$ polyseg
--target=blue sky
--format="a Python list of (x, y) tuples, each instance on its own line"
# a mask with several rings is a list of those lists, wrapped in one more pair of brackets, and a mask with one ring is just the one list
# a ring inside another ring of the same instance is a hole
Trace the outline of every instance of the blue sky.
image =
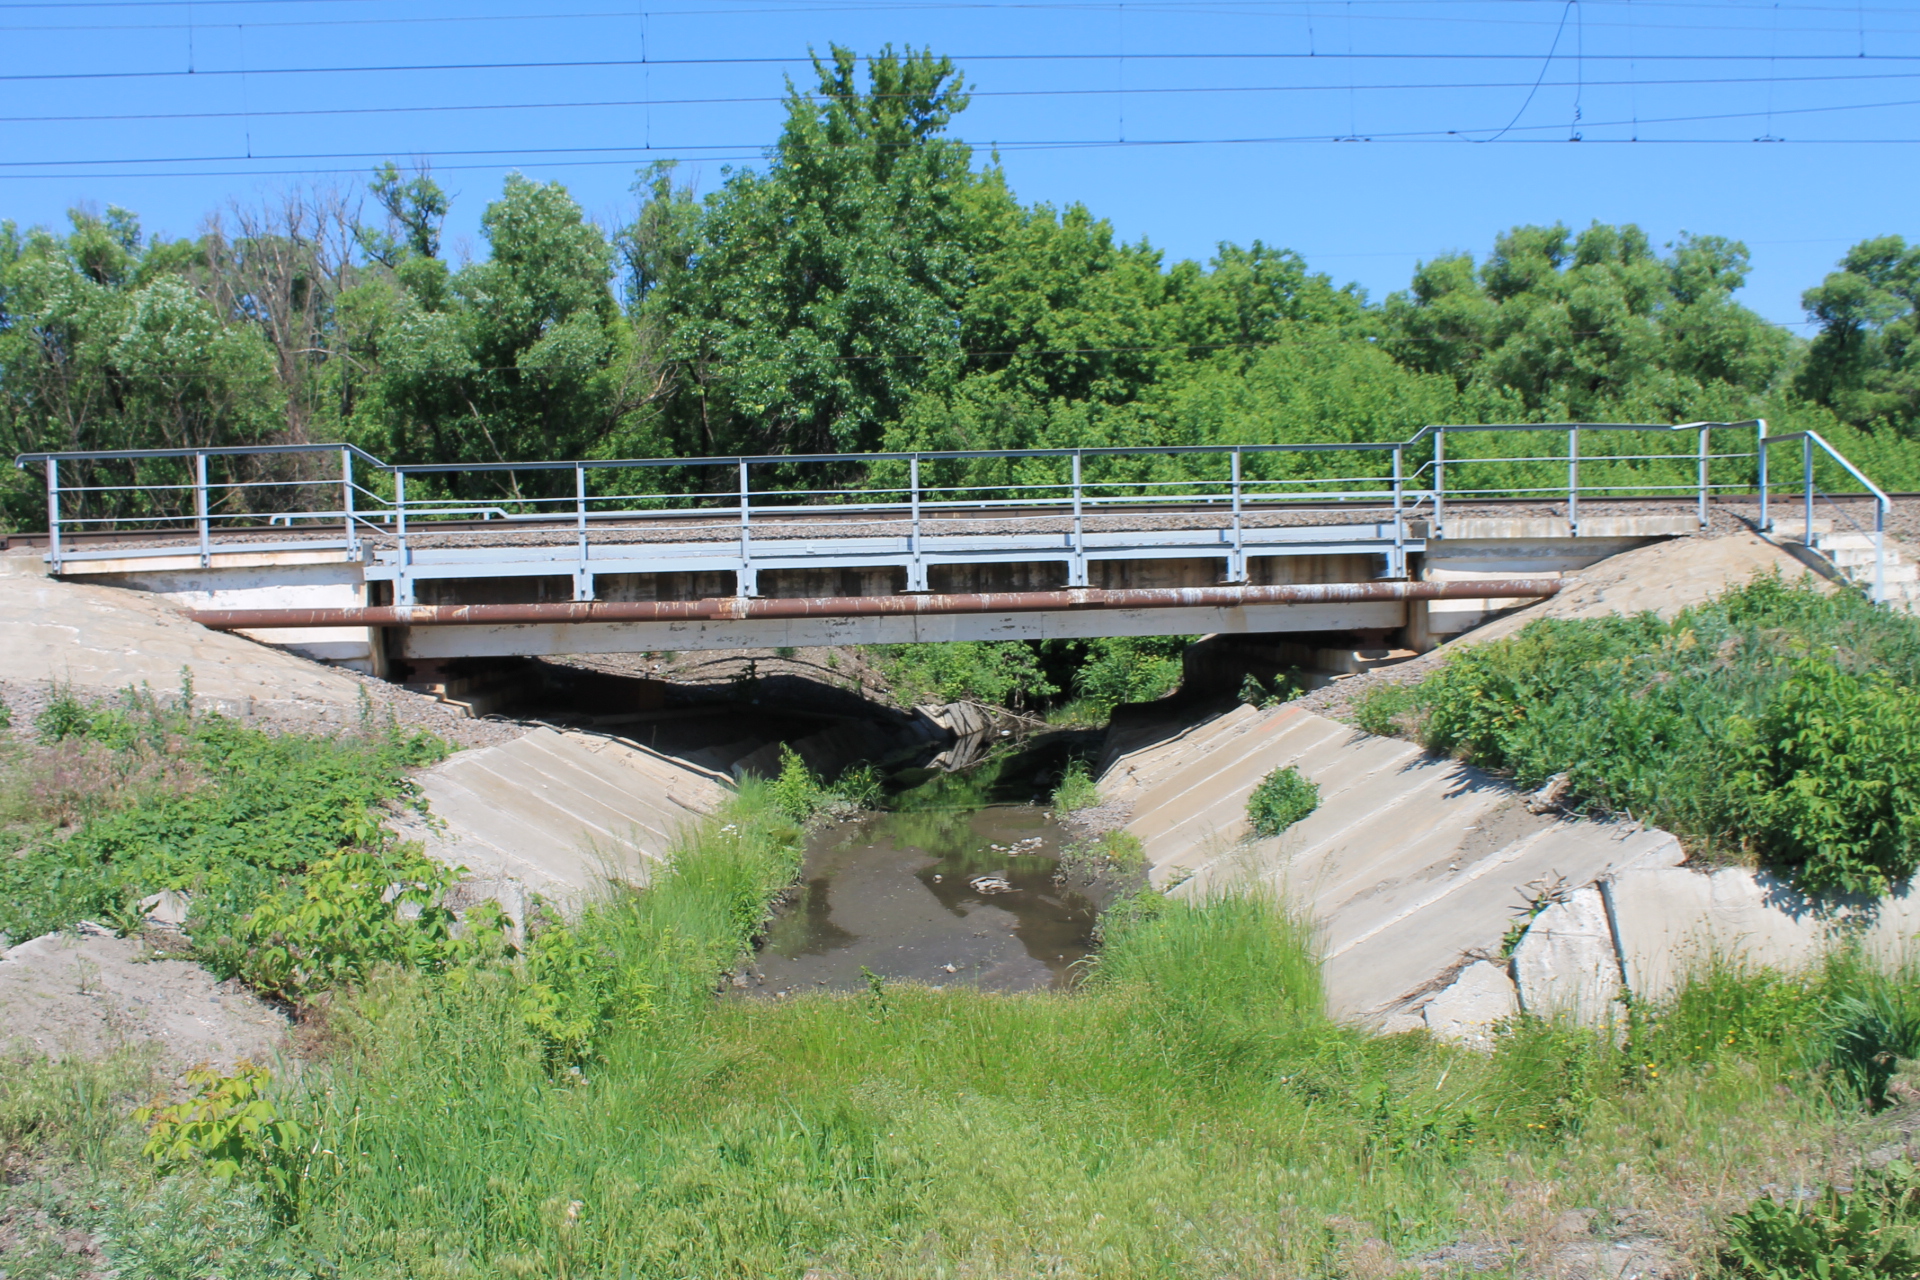
[(1857, 239), (1892, 232), (1914, 237), (1920, 149), (1920, 6), (1887, 3), (1615, 0), (1201, 0), (918, 3), (847, 0), (462, 0), (234, 0), (0, 3), (0, 219), (53, 224), (75, 203), (134, 208), (150, 230), (187, 235), (227, 201), (258, 202), (291, 182), (351, 184), (382, 158), (427, 160), (456, 196), (448, 246), (479, 254), (478, 216), (509, 170), (566, 183), (593, 216), (612, 223), (630, 212), (633, 169), (651, 159), (678, 158), (703, 190), (719, 184), (723, 164), (752, 164), (778, 131), (785, 74), (805, 82), (808, 47), (930, 46), (957, 59), (977, 94), (955, 131), (985, 151), (996, 145), (1014, 188), (1027, 202), (1085, 203), (1129, 241), (1144, 237), (1173, 257), (1207, 257), (1219, 240), (1283, 245), (1377, 298), (1404, 286), (1416, 261), (1455, 249), (1483, 254), (1501, 229), (1525, 222), (1638, 222), (1661, 244), (1686, 231), (1745, 239), (1755, 261), (1746, 301), (1777, 323), (1803, 322), (1797, 298)]

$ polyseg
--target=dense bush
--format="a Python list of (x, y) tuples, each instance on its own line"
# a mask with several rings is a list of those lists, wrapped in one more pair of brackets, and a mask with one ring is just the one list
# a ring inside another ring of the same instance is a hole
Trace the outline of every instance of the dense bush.
[(1309, 815), (1318, 807), (1320, 796), (1318, 785), (1300, 774), (1295, 766), (1287, 766), (1268, 773), (1249, 795), (1247, 806), (1248, 819), (1256, 836), (1269, 837), (1277, 835)]
[[(232, 932), (236, 921), (267, 896), (278, 894), (311, 867), (347, 849), (365, 847), (371, 812), (411, 795), (406, 769), (442, 759), (448, 748), (436, 738), (373, 726), (335, 738), (269, 734), (218, 716), (190, 716), (146, 694), (131, 691), (114, 704), (86, 704), (67, 692), (41, 716), (42, 743), (15, 745), (17, 753), (41, 752), (55, 779), (61, 771), (80, 776), (68, 814), (23, 814), (21, 856), (0, 860), (0, 932), (19, 940), (88, 919), (118, 919), (139, 898), (165, 889), (195, 895), (195, 939)], [(73, 819), (77, 828), (62, 835), (52, 826)], [(118, 785), (125, 779), (145, 780), (139, 787)]]
[(961, 642), (870, 646), (868, 652), (873, 655), (902, 704), (947, 703), (966, 700), (1021, 709), (1040, 706), (1060, 689), (1046, 678), (1035, 647), (1022, 642)]
[(1178, 635), (1145, 637), (1118, 637), (1085, 642), (1085, 653), (1071, 680), (1075, 695), (1103, 713), (1119, 705), (1150, 701), (1163, 697), (1179, 686), (1183, 673), (1182, 654), (1195, 637)]
[(1814, 1199), (1794, 1202), (1767, 1197), (1729, 1222), (1721, 1260), (1732, 1274), (1745, 1280), (1903, 1280), (1920, 1274), (1920, 1178), (1910, 1164), (1899, 1160), (1878, 1173), (1865, 1174), (1854, 1188), (1844, 1191), (1831, 1186)]
[(1766, 577), (1663, 622), (1654, 615), (1535, 622), (1515, 636), (1462, 649), (1416, 690), (1422, 737), (1429, 747), (1505, 772), (1527, 788), (1565, 771), (1575, 800), (1594, 813), (1623, 813), (1663, 825), (1706, 847), (1745, 848), (1794, 873), (1807, 888), (1879, 892), (1920, 862), (1920, 708), (1912, 691), (1920, 681), (1920, 621), (1874, 607), (1857, 595)]

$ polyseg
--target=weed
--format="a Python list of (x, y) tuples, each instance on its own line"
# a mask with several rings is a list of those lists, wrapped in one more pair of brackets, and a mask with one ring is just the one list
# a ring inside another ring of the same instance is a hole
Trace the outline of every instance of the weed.
[(1396, 684), (1380, 684), (1366, 691), (1353, 703), (1352, 712), (1356, 724), (1366, 732), (1381, 736), (1391, 736), (1405, 731), (1403, 718), (1416, 709), (1419, 700), (1415, 686)]
[(1808, 1201), (1764, 1198), (1728, 1222), (1721, 1261), (1733, 1275), (1754, 1280), (1800, 1280), (1804, 1277), (1837, 1280), (1896, 1280), (1920, 1274), (1920, 1176), (1910, 1164), (1898, 1160), (1879, 1173), (1864, 1174), (1857, 1186), (1846, 1192), (1832, 1186)]
[(1254, 787), (1247, 800), (1247, 814), (1254, 834), (1262, 838), (1275, 836), (1309, 815), (1318, 807), (1320, 795), (1318, 785), (1305, 777), (1293, 765), (1271, 771)]
[[(9, 773), (31, 780), (31, 805), (9, 803), (12, 819), (30, 824), (22, 855), (0, 860), (0, 932), (25, 939), (81, 920), (123, 917), (138, 898), (164, 889), (191, 892), (196, 900), (189, 936), (224, 973), (242, 973), (289, 994), (313, 989), (319, 955), (344, 956), (352, 928), (371, 928), (364, 899), (400, 879), (422, 883), (443, 872), (423, 860), (393, 862), (374, 808), (410, 796), (405, 768), (439, 759), (447, 748), (427, 735), (324, 738), (269, 735), (215, 715), (188, 717), (135, 689), (115, 704), (88, 704), (64, 689), (48, 708), (55, 720)], [(317, 866), (362, 888), (347, 894), (345, 881), (311, 898), (301, 879)], [(380, 866), (352, 867), (336, 858), (355, 849), (389, 860)], [(63, 837), (50, 828), (62, 821), (79, 825)], [(375, 907), (392, 918), (391, 903)], [(345, 919), (363, 913), (351, 929)]]
[(1051, 806), (1054, 813), (1065, 814), (1097, 806), (1101, 803), (1101, 798), (1086, 761), (1075, 759), (1066, 764), (1059, 782), (1051, 794)]
[(94, 723), (94, 711), (78, 697), (70, 683), (54, 683), (51, 699), (35, 720), (35, 731), (43, 741), (54, 742), (68, 738), (86, 735)]
[(828, 793), (792, 746), (782, 743), (780, 750), (781, 769), (771, 786), (773, 802), (783, 812), (795, 821), (804, 821), (812, 817), (827, 801)]
[(1877, 609), (1849, 591), (1830, 595), (1765, 576), (1665, 622), (1654, 616), (1535, 621), (1517, 635), (1459, 651), (1417, 690), (1426, 746), (1508, 773), (1525, 788), (1567, 772), (1572, 799), (1594, 812), (1625, 812), (1676, 831), (1699, 849), (1754, 849), (1813, 890), (1844, 888), (1874, 893), (1920, 865), (1920, 705), (1910, 691), (1920, 683), (1920, 621)]
[(266, 1094), (271, 1077), (265, 1069), (243, 1060), (227, 1075), (203, 1066), (188, 1073), (188, 1082), (198, 1087), (195, 1098), (172, 1105), (155, 1104), (135, 1111), (135, 1119), (151, 1128), (143, 1153), (164, 1171), (197, 1164), (217, 1180), (245, 1179), (260, 1186), (276, 1222), (287, 1225), (296, 1215), (312, 1149), (307, 1147), (301, 1125), (283, 1113)]

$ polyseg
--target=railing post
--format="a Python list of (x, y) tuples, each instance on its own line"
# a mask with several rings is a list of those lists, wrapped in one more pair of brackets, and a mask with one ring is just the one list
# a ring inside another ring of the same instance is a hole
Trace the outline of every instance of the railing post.
[(1070, 562), (1069, 587), (1087, 587), (1088, 580), (1084, 550), (1082, 500), (1082, 454), (1077, 449), (1072, 456), (1072, 497), (1073, 505), (1072, 528), (1072, 557)]
[(395, 518), (397, 550), (396, 576), (394, 582), (394, 604), (398, 607), (412, 607), (415, 602), (413, 581), (410, 571), (411, 559), (407, 536), (406, 493), (405, 472), (403, 468), (395, 468), (396, 513)]
[(1768, 510), (1768, 466), (1766, 428), (1765, 419), (1757, 419), (1757, 453), (1759, 502), (1758, 523), (1760, 532), (1771, 532)]
[(49, 519), (49, 547), (48, 562), (52, 571), (57, 574), (60, 570), (61, 558), (60, 525), (60, 495), (57, 458), (49, 457), (47, 461), (46, 483)]
[(1445, 491), (1444, 478), (1445, 456), (1445, 431), (1443, 427), (1436, 427), (1434, 449), (1434, 503), (1433, 534), (1437, 537), (1444, 537), (1444, 511)]
[(922, 559), (921, 540), (921, 525), (920, 460), (916, 454), (909, 461), (910, 503), (910, 516), (909, 561), (906, 591), (911, 592), (924, 592), (929, 589), (927, 571)]
[(195, 481), (196, 519), (201, 567), (208, 567), (210, 563), (210, 542), (207, 464), (205, 452), (195, 454)]
[(594, 597), (593, 577), (589, 567), (589, 547), (586, 496), (587, 496), (584, 464), (575, 463), (576, 483), (577, 559), (575, 570), (573, 598), (576, 602), (591, 601)]
[(1813, 547), (1814, 473), (1813, 443), (1810, 435), (1804, 435), (1803, 440), (1803, 468), (1804, 514), (1803, 539), (1807, 546)]
[(740, 532), (740, 568), (737, 573), (737, 595), (747, 597), (757, 595), (757, 575), (753, 567), (751, 558), (749, 481), (748, 464), (744, 458), (738, 462)]
[(349, 559), (359, 560), (360, 549), (355, 521), (354, 490), (352, 467), (352, 450), (343, 448), (341, 452), (344, 536)]
[(1709, 493), (1710, 427), (1702, 426), (1699, 432), (1698, 463), (1698, 483), (1699, 487), (1698, 508), (1698, 523), (1703, 530), (1709, 526)]
[(1407, 577), (1405, 541), (1405, 528), (1403, 491), (1404, 483), (1404, 446), (1396, 444), (1392, 450), (1393, 468), (1393, 497), (1394, 545), (1389, 577), (1402, 580)]
[(1577, 537), (1579, 526), (1578, 510), (1579, 490), (1579, 454), (1578, 425), (1570, 427), (1568, 437), (1568, 507), (1570, 536)]
[(1885, 579), (1886, 559), (1886, 535), (1885, 528), (1887, 504), (1875, 496), (1875, 574), (1873, 594), (1874, 604), (1884, 603), (1886, 599), (1886, 583)]
[(1243, 521), (1243, 457), (1240, 448), (1235, 448), (1231, 455), (1232, 547), (1227, 580), (1231, 583), (1246, 583), (1249, 579), (1244, 550)]

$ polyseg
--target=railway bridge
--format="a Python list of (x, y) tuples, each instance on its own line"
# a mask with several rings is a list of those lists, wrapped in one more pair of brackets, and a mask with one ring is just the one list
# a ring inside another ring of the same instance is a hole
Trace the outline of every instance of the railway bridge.
[(1887, 550), (1888, 495), (1812, 432), (1773, 436), (1754, 423), (1429, 425), (1403, 441), (412, 465), (388, 464), (349, 444), (29, 454), (16, 463), (44, 471), (47, 497), (46, 559), (54, 575), (163, 593), (205, 624), (369, 671), (463, 658), (869, 643), (1215, 633), (1338, 639), (1351, 647), (1427, 647), (1499, 610), (1554, 593), (1562, 574), (1655, 538), (1690, 536), (1729, 520), (1802, 542), (1882, 600), (1914, 573)]

